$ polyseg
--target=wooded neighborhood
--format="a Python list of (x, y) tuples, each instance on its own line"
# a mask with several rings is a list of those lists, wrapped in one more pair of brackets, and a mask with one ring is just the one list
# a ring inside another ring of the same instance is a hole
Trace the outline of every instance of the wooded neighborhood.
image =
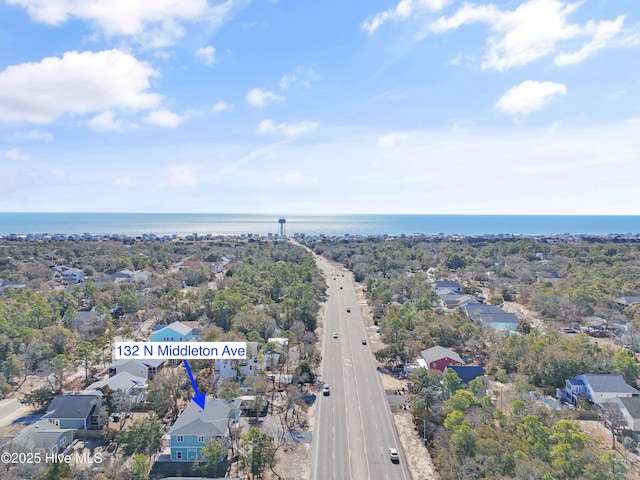
[[(376, 332), (371, 343), (382, 376), (392, 374), (407, 382), (405, 403), (389, 407), (411, 412), (417, 436), (424, 442), (441, 478), (626, 478), (636, 472), (635, 448), (640, 436), (638, 375), (640, 316), (640, 242), (597, 237), (559, 242), (533, 238), (300, 238), (286, 242), (263, 239), (174, 240), (167, 242), (2, 242), (0, 276), (5, 287), (0, 295), (0, 393), (8, 399), (19, 398), (35, 422), (4, 422), (0, 435), (2, 451), (89, 451), (105, 458), (100, 464), (63, 466), (6, 464), (1, 467), (6, 474), (48, 478), (159, 478), (175, 474), (294, 478), (283, 460), (285, 450), (310, 463), (309, 450), (300, 447), (300, 439), (311, 433), (309, 422), (319, 390), (321, 316), (327, 283), (314, 263), (317, 254), (352, 272), (365, 298)], [(197, 388), (208, 396), (205, 413), (197, 413), (188, 378), (180, 362), (152, 360), (112, 360), (114, 340), (198, 341), (246, 341), (248, 357), (240, 361), (191, 360)], [(582, 419), (598, 424), (611, 440), (604, 447), (580, 429)]]

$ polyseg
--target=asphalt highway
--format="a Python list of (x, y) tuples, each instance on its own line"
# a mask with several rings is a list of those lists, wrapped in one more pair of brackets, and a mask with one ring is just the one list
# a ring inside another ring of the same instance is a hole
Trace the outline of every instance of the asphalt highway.
[[(358, 305), (354, 283), (350, 272), (338, 269), (322, 258), (316, 256), (316, 262), (325, 275), (329, 285), (324, 320), (321, 374), (322, 380), (330, 386), (330, 396), (319, 395), (313, 440), (311, 480), (364, 480), (369, 479), (392, 480), (410, 480), (392, 419), (391, 414), (369, 345), (369, 334), (365, 328)], [(400, 455), (400, 463), (392, 463), (387, 452), (390, 447), (397, 449)], [(366, 345), (362, 343), (363, 338), (367, 340)]]

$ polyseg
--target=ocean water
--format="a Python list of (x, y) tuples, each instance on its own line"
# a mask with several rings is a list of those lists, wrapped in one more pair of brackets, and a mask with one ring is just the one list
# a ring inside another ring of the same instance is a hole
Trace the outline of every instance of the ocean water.
[[(368, 235), (387, 234), (391, 235), (434, 234), (460, 234), (469, 235), (502, 234), (543, 235), (568, 233), (600, 235), (613, 234), (640, 234), (640, 216), (582, 216), (512, 215), (351, 215), (299, 215), (284, 215), (287, 235), (302, 233), (309, 235)], [(53, 233), (76, 234), (119, 234), (133, 236), (149, 233), (160, 235), (214, 234), (237, 235), (249, 233), (264, 235), (278, 233), (280, 215), (254, 214), (170, 214), (148, 213), (0, 213), (0, 235)]]

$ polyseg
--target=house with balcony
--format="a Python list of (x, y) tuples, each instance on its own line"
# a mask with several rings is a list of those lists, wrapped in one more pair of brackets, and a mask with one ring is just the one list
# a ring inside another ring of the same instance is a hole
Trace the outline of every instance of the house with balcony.
[(230, 378), (251, 376), (261, 373), (262, 368), (258, 360), (258, 342), (246, 342), (246, 358), (241, 360), (235, 359), (215, 359), (215, 370), (218, 377), (223, 377)]
[(577, 405), (581, 402), (586, 401), (591, 404), (600, 405), (604, 403), (610, 403), (617, 398), (633, 398), (640, 397), (640, 391), (626, 383), (622, 376), (617, 374), (584, 374), (573, 378), (565, 380), (565, 387), (561, 389), (556, 389), (556, 397), (573, 405)]
[(49, 268), (54, 272), (54, 278), (61, 279), (63, 284), (73, 285), (80, 283), (84, 280), (85, 272), (81, 269), (72, 267), (65, 265), (60, 266), (53, 266)]
[(80, 283), (84, 280), (85, 274), (84, 270), (77, 268), (69, 268), (61, 272), (62, 280), (63, 284), (67, 284), (71, 285)]
[(127, 372), (137, 377), (145, 378), (150, 380), (164, 368), (165, 363), (165, 359), (119, 359), (108, 366), (108, 371), (110, 378), (122, 372)]

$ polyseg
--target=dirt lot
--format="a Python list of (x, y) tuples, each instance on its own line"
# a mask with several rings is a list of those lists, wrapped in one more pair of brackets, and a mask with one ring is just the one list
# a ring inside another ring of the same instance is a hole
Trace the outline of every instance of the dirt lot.
[(311, 472), (311, 445), (302, 443), (294, 444), (290, 444), (283, 445), (277, 453), (277, 463), (275, 469), (279, 476), (274, 475), (270, 470), (264, 476), (265, 480), (277, 479), (286, 480), (305, 480), (310, 478)]
[[(579, 420), (575, 420), (575, 422), (585, 434), (586, 433), (595, 448), (603, 452), (611, 449), (612, 441), (610, 432), (606, 430), (603, 424), (597, 421)], [(625, 477), (630, 480), (640, 480), (640, 458), (638, 455), (626, 454), (626, 466), (628, 470)], [(616, 442), (616, 450), (623, 455), (625, 455), (625, 448), (618, 442)]]

